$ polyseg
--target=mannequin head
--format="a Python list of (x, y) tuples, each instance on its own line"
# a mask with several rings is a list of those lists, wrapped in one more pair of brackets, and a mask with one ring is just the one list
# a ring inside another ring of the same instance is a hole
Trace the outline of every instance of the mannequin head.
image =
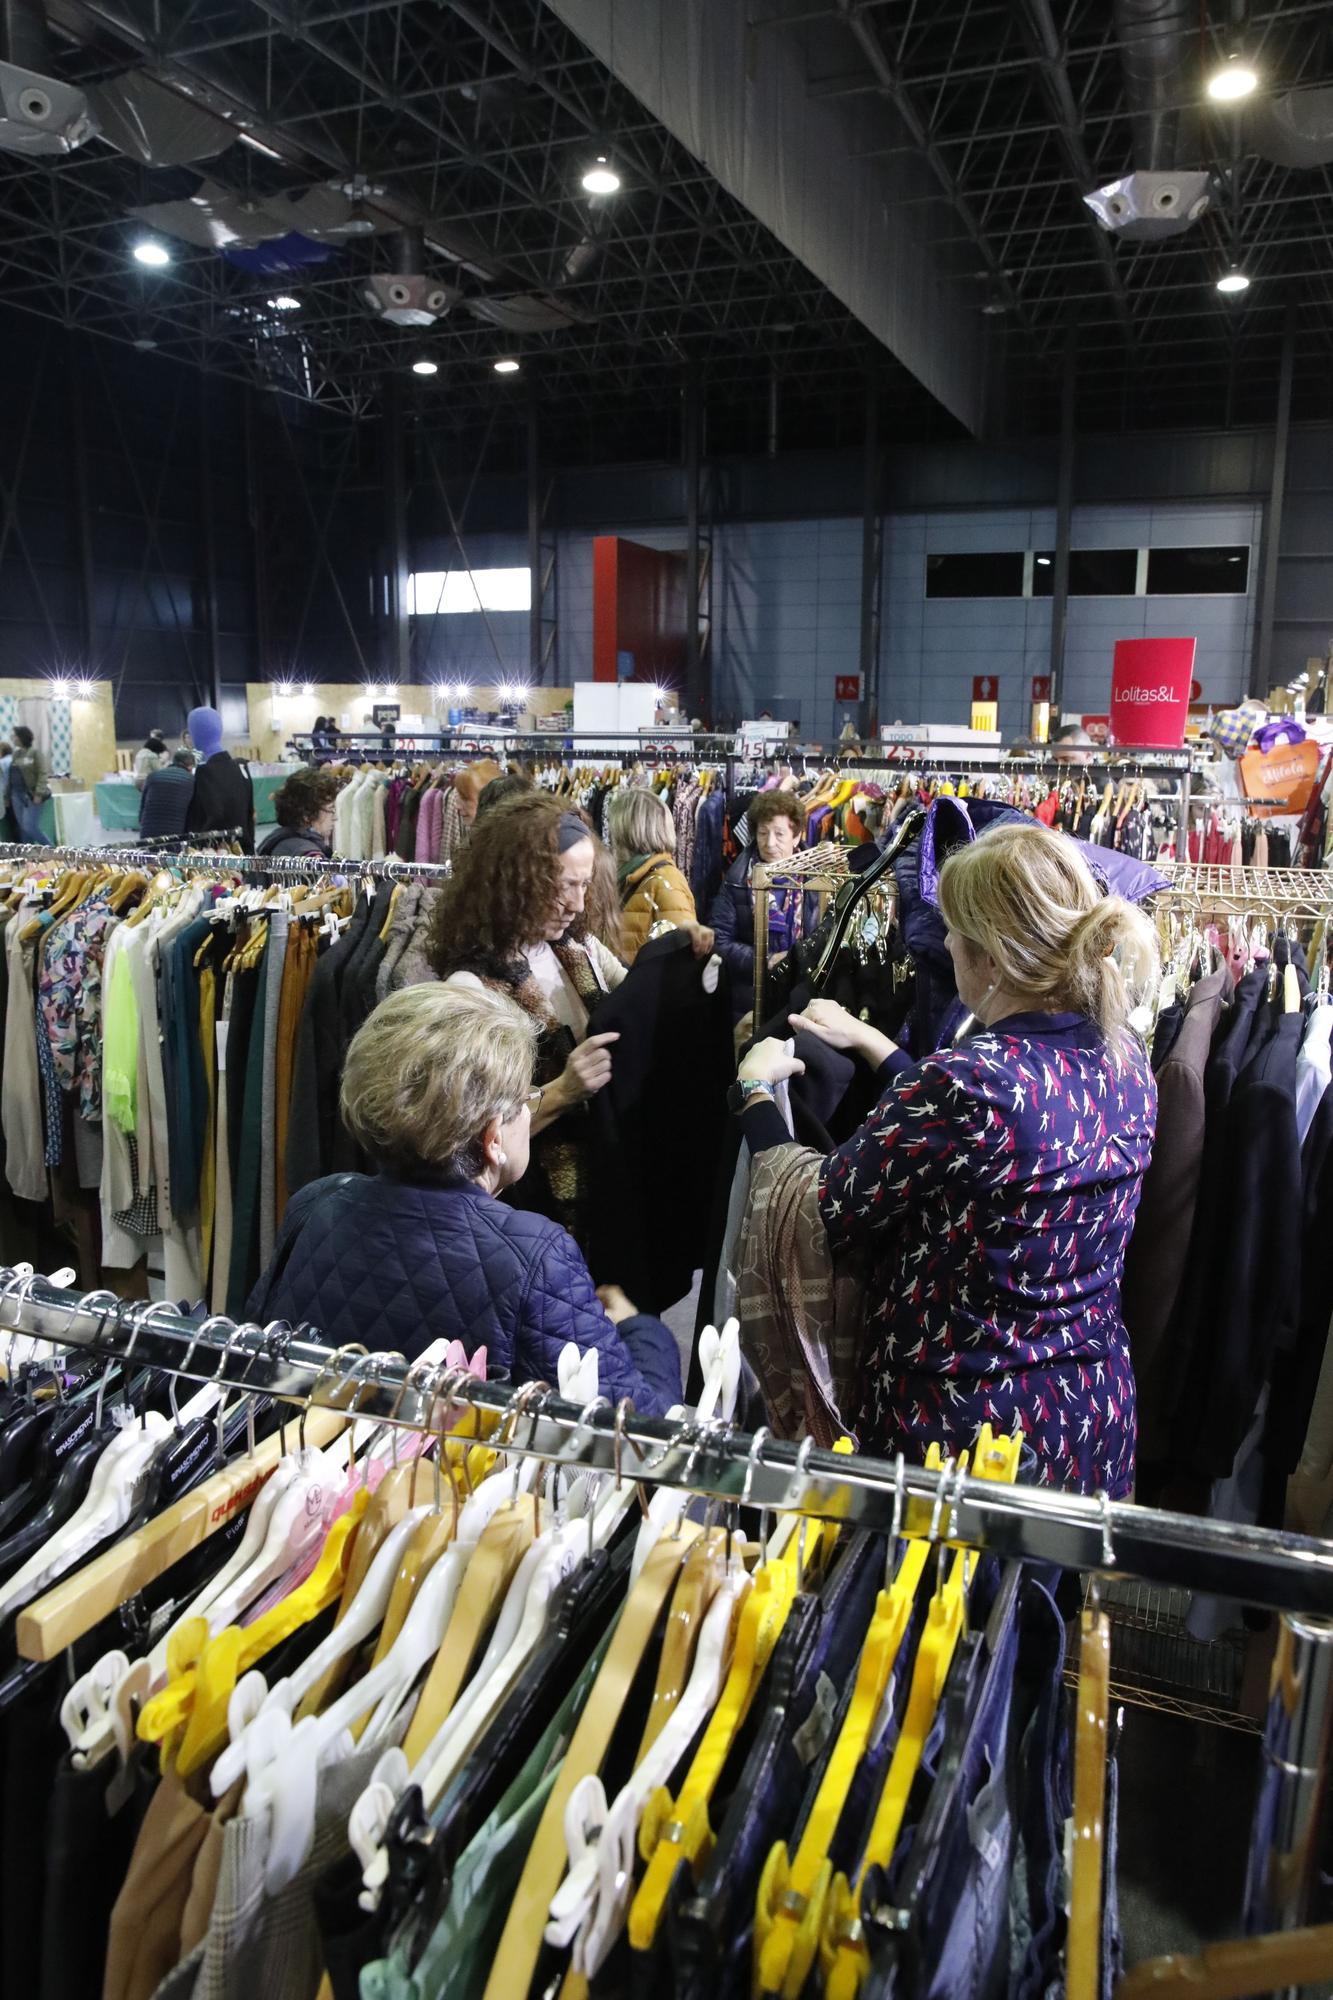
[(190, 710), (187, 721), (187, 728), (190, 741), (201, 760), (206, 760), (222, 748), (223, 730), (222, 720), (217, 711), (209, 707), (198, 707)]

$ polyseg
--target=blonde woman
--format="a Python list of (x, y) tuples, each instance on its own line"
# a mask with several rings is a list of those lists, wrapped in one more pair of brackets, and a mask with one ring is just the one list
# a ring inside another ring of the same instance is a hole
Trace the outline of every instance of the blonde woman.
[(621, 899), (621, 949), (627, 962), (632, 962), (642, 945), (661, 928), (697, 927), (696, 908), (690, 886), (675, 862), (675, 822), (661, 796), (643, 785), (630, 785), (614, 793), (609, 803), (608, 822)]
[(271, 1264), (247, 1304), (251, 1318), (309, 1324), (333, 1347), (355, 1341), (412, 1358), (434, 1339), (460, 1339), (470, 1355), (485, 1346), (490, 1374), (506, 1370), (513, 1381), (556, 1378), (560, 1350), (568, 1340), (598, 1353), (599, 1392), (615, 1401), (629, 1395), (640, 1410), (661, 1414), (681, 1398), (679, 1351), (665, 1324), (636, 1310), (616, 1286), (595, 1289), (576, 1243), (557, 1223), (497, 1200), (528, 1169), (536, 1019), (507, 995), (483, 988), (428, 984), (407, 988), (384, 1000), (352, 1039), (340, 1092), (343, 1119), (377, 1170), (371, 1175), (345, 1173), (308, 1184), (289, 1203)]
[[(1157, 945), (1148, 919), (1119, 898), (1103, 898), (1073, 841), (1035, 824), (997, 826), (948, 858), (938, 891), (959, 993), (978, 1025), (963, 1043), (915, 1063), (883, 1035), (831, 1002), (816, 1001), (792, 1023), (874, 1065), (884, 1093), (866, 1123), (821, 1165), (818, 1206), (833, 1254), (866, 1252), (870, 1270), (859, 1433), (862, 1449), (921, 1459), (932, 1440), (954, 1453), (972, 1446), (982, 1423), (1023, 1433), (1046, 1483), (1123, 1498), (1134, 1482), (1135, 1386), (1119, 1303), (1124, 1257), (1154, 1136), (1156, 1096), (1150, 1065), (1128, 1023), (1131, 1009), (1157, 976)], [(739, 1071), (738, 1107), (752, 1151), (787, 1140), (772, 1086), (803, 1068), (779, 1040), (765, 1040), (748, 1053)]]

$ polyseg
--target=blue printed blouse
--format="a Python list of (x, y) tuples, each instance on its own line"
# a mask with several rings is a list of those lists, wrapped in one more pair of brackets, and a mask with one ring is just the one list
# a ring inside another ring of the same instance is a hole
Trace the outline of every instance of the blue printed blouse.
[(1124, 1257), (1154, 1136), (1157, 1092), (1147, 1057), (1131, 1036), (1116, 1056), (1087, 1017), (1020, 1013), (916, 1065), (900, 1057), (880, 1103), (859, 1130), (826, 1160), (820, 1181), (820, 1205), (834, 1254), (856, 1248), (871, 1258), (864, 1399), (858, 1428), (863, 1450), (921, 1460), (931, 1440), (954, 1453), (972, 1446), (984, 1422), (1006, 1433), (1021, 1428), (1045, 1483), (1123, 1498), (1133, 1482), (1136, 1432), (1134, 1381), (1120, 1303)]

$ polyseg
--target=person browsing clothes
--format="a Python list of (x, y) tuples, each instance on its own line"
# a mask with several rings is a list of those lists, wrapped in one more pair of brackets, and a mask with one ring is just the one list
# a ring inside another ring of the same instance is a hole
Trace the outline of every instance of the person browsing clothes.
[[(954, 1453), (972, 1446), (981, 1424), (1023, 1433), (1044, 1482), (1124, 1498), (1134, 1483), (1135, 1388), (1120, 1300), (1124, 1258), (1154, 1137), (1156, 1093), (1148, 1058), (1129, 1025), (1130, 1010), (1157, 978), (1157, 947), (1150, 922), (1120, 898), (1103, 897), (1073, 842), (1036, 824), (1004, 824), (949, 857), (940, 874), (939, 899), (959, 993), (978, 1024), (966, 1040), (917, 1062), (836, 1003), (816, 1000), (792, 1024), (874, 1065), (884, 1093), (864, 1125), (821, 1164), (817, 1202), (834, 1260), (862, 1251), (869, 1269), (859, 1437), (862, 1450), (922, 1460), (931, 1441)], [(739, 1065), (738, 1108), (752, 1151), (788, 1140), (773, 1086), (804, 1069), (781, 1041), (765, 1039)]]
[(496, 1199), (525, 1173), (528, 1158), (532, 1064), (539, 1031), (535, 1017), (503, 993), (428, 983), (391, 995), (376, 1008), (350, 1043), (341, 1089), (343, 1119), (376, 1170), (370, 1175), (346, 1173), (309, 1183), (289, 1203), (271, 1261), (248, 1303), (247, 1312), (266, 1324), (274, 1318), (317, 1326), (320, 1339), (336, 1346), (368, 1337), (412, 1359), (434, 1340), (461, 1340), (469, 1355), (485, 1345), (490, 1373), (506, 1370), (513, 1381), (556, 1380), (560, 1350), (568, 1340), (598, 1355), (598, 1393), (659, 1415), (681, 1399), (679, 1352), (670, 1331), (608, 1284), (597, 1293), (574, 1240), (556, 1224)]
[[(747, 816), (752, 843), (728, 869), (709, 916), (718, 952), (731, 971), (733, 1012), (738, 1020), (752, 1007), (754, 981), (754, 892), (750, 878), (756, 865), (786, 862), (796, 853), (804, 836), (805, 822), (800, 802), (793, 793), (776, 790), (759, 794), (749, 805)], [(818, 896), (791, 889), (770, 893), (768, 900), (768, 963), (771, 968), (780, 963), (797, 939), (815, 930), (819, 920)]]

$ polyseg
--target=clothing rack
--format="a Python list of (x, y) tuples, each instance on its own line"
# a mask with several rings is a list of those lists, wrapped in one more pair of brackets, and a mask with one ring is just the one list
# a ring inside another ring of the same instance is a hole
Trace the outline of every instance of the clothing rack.
[(297, 882), (321, 875), (371, 876), (390, 883), (415, 881), (433, 883), (443, 882), (451, 872), (451, 864), (406, 862), (394, 856), (373, 860), (354, 860), (316, 855), (254, 855), (178, 847), (168, 851), (161, 848), (55, 847), (0, 847), (0, 863), (7, 857), (54, 862), (63, 867), (113, 864), (120, 867), (159, 867), (171, 861), (232, 874), (261, 876)]
[[(965, 1544), (1001, 1557), (1113, 1576), (1133, 1575), (1221, 1593), (1283, 1613), (1266, 1722), (1265, 1759), (1273, 1801), (1247, 1887), (1246, 1929), (1290, 1928), (1305, 1920), (1319, 1865), (1325, 1785), (1333, 1725), (1333, 1545), (1301, 1536), (1145, 1509), (1127, 1503), (971, 1478), (953, 1461), (940, 1472), (818, 1450), (809, 1438), (797, 1444), (738, 1434), (725, 1420), (658, 1420), (596, 1398), (582, 1410), (535, 1383), (515, 1389), (476, 1380), (465, 1370), (422, 1370), (393, 1355), (331, 1349), (277, 1324), (264, 1329), (216, 1316), (198, 1324), (155, 1304), (121, 1302), (106, 1292), (79, 1295), (23, 1271), (0, 1267), (0, 1333), (12, 1332), (311, 1408), (434, 1432), (459, 1408), (494, 1412), (505, 1420), (490, 1441), (498, 1448), (566, 1467), (583, 1466), (740, 1505), (781, 1510), (885, 1533)], [(25, 1657), (41, 1657), (20, 1613), (17, 1650)]]
[(1196, 913), (1251, 916), (1269, 915), (1276, 919), (1308, 925), (1328, 916), (1333, 908), (1333, 875), (1321, 870), (1263, 869), (1177, 862), (1169, 868), (1172, 886), (1156, 899), (1158, 909), (1174, 901)]
[(1133, 1575), (1226, 1595), (1260, 1606), (1329, 1620), (1327, 1640), (1333, 1647), (1333, 1543), (1033, 1486), (997, 1486), (949, 1468), (945, 1476), (916, 1467), (740, 1434), (727, 1423), (656, 1419), (598, 1402), (583, 1410), (546, 1390), (428, 1374), (393, 1355), (332, 1349), (276, 1323), (266, 1328), (215, 1316), (198, 1324), (159, 1304), (120, 1301), (104, 1291), (81, 1295), (15, 1269), (0, 1267), (0, 1336), (13, 1332), (158, 1368), (190, 1379), (415, 1429), (439, 1429), (446, 1402), (515, 1417), (507, 1443), (515, 1451), (567, 1466), (584, 1466), (712, 1497), (880, 1531), (912, 1531), (915, 1502), (927, 1502), (936, 1536), (947, 1508), (947, 1539), (967, 1542), (1001, 1556), (1091, 1572)]

